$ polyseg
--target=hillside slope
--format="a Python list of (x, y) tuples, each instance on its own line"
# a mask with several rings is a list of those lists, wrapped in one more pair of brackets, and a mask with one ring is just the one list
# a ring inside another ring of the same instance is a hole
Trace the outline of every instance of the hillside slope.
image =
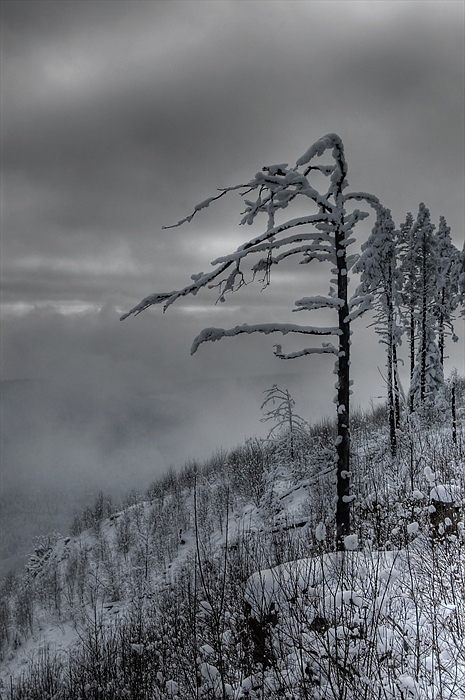
[(307, 431), (291, 459), (283, 439), (268, 443), (254, 439), (228, 453), (219, 453), (203, 465), (188, 464), (182, 472), (154, 483), (147, 494), (109, 517), (102, 504), (91, 523), (85, 517), (73, 524), (74, 536), (46, 541), (31, 559), (25, 578), (5, 581), (0, 611), (2, 700), (90, 700), (186, 698), (305, 698), (335, 700), (411, 699), (429, 700), (465, 698), (465, 433), (462, 426), (455, 444), (447, 427), (421, 429), (412, 423), (404, 429), (397, 458), (390, 458), (383, 417), (375, 413), (353, 421), (353, 534), (346, 540), (346, 553), (333, 553), (334, 507), (334, 456), (331, 449), (332, 425), (324, 424)]

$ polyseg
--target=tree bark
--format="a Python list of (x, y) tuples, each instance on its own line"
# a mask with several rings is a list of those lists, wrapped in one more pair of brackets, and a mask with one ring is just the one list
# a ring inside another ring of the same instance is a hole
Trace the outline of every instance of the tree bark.
[(396, 421), (396, 416), (394, 392), (394, 377), (393, 354), (394, 343), (391, 337), (389, 340), (389, 345), (387, 366), (388, 372), (388, 408), (389, 416), (390, 438), (390, 448), (392, 456), (396, 456), (397, 448)]
[(444, 366), (444, 361), (445, 339), (445, 320), (444, 316), (445, 296), (445, 291), (442, 287), (441, 294), (441, 302), (438, 326), (439, 330), (438, 344), (440, 355), (440, 361), (443, 368)]
[[(415, 323), (414, 310), (412, 305), (410, 311), (410, 328), (409, 332), (410, 348), (410, 386), (412, 385), (412, 381), (414, 373), (415, 365)], [(414, 393), (410, 392), (409, 399), (409, 408), (410, 412), (413, 412), (414, 404), (414, 399), (413, 394)]]
[(335, 241), (336, 245), (338, 298), (344, 302), (338, 310), (339, 329), (341, 333), (339, 337), (339, 342), (337, 398), (337, 496), (336, 519), (336, 551), (344, 551), (344, 537), (350, 534), (350, 435), (349, 412), (350, 386), (350, 326), (348, 302), (348, 282), (346, 252), (344, 236), (341, 225), (336, 232)]
[(392, 352), (392, 358), (394, 377), (394, 390), (395, 412), (395, 422), (397, 430), (400, 426), (400, 389), (398, 375), (398, 367), (397, 348), (394, 342)]
[(420, 404), (423, 405), (425, 400), (426, 392), (426, 368), (427, 346), (428, 337), (427, 328), (427, 324), (428, 320), (427, 315), (427, 265), (426, 267), (427, 255), (426, 246), (424, 237), (423, 236), (422, 257), (422, 276), (421, 319), (420, 363)]
[(396, 456), (397, 448), (396, 423), (396, 414), (394, 398), (394, 350), (395, 346), (394, 329), (394, 310), (392, 289), (393, 281), (392, 269), (390, 266), (388, 277), (388, 285), (389, 289), (386, 295), (386, 301), (388, 317), (387, 322), (388, 339), (387, 362), (388, 398), (389, 425), (390, 427), (390, 448), (392, 456)]

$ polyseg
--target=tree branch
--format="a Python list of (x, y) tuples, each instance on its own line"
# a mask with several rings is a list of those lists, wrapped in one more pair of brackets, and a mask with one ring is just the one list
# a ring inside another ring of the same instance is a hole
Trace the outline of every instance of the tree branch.
[(304, 326), (289, 324), (270, 323), (268, 324), (257, 324), (251, 325), (245, 324), (228, 329), (217, 328), (213, 327), (205, 328), (194, 340), (191, 349), (191, 355), (195, 353), (200, 345), (204, 342), (210, 341), (214, 342), (225, 337), (233, 337), (243, 333), (249, 334), (257, 332), (262, 333), (267, 335), (275, 332), (279, 332), (285, 335), (289, 333), (298, 333), (306, 335), (340, 335), (340, 330), (336, 327), (322, 327)]
[(296, 359), (307, 355), (316, 354), (331, 354), (338, 355), (338, 349), (330, 343), (325, 343), (319, 348), (305, 348), (295, 352), (286, 354), (282, 352), (282, 346), (278, 344), (274, 345), (275, 350), (274, 351), (275, 356), (281, 359)]

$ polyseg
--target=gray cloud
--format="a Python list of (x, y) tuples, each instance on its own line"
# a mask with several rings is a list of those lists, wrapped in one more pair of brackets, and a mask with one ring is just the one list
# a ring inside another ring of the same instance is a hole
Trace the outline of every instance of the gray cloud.
[[(90, 478), (95, 461), (123, 477), (128, 461), (148, 464), (156, 453), (160, 468), (189, 454), (206, 454), (218, 444), (233, 444), (249, 431), (258, 432), (261, 392), (279, 376), (289, 383), (309, 419), (331, 411), (331, 362), (322, 357), (290, 365), (273, 358), (270, 338), (243, 338), (203, 347), (193, 359), (188, 354), (192, 338), (205, 326), (289, 318), (294, 299), (313, 292), (326, 292), (326, 270), (284, 268), (265, 292), (247, 287), (221, 307), (214, 307), (215, 293), (206, 293), (163, 316), (159, 309), (119, 324), (118, 315), (151, 291), (183, 287), (191, 273), (208, 269), (210, 260), (233, 249), (255, 232), (237, 226), (242, 201), (232, 194), (179, 230), (162, 231), (161, 226), (177, 221), (218, 187), (245, 181), (266, 163), (294, 161), (317, 137), (334, 130), (345, 140), (352, 188), (373, 191), (391, 209), (398, 222), (424, 200), (436, 221), (444, 213), (460, 247), (464, 228), (464, 65), (463, 4), (455, 2), (265, 2), (261, 1), (69, 2), (2, 2), (2, 300), (8, 313), (3, 323), (2, 374), (8, 379), (26, 378), (43, 382), (31, 398), (33, 428), (24, 448), (16, 449), (20, 423), (13, 423), (9, 454), (20, 472), (30, 473), (39, 438), (42, 465), (57, 464), (69, 446), (78, 472)], [(355, 338), (355, 403), (384, 392), (377, 366), (385, 362), (375, 338), (364, 331)], [(105, 446), (118, 428), (122, 441), (117, 459)], [(451, 348), (451, 363), (463, 368), (463, 345)], [(76, 423), (62, 420), (75, 406)], [(359, 231), (362, 241), (370, 228), (368, 224)]]

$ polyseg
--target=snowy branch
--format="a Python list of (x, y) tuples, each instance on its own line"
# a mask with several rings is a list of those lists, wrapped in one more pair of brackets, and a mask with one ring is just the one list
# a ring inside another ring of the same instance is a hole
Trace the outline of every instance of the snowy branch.
[[(337, 161), (343, 153), (343, 145), (339, 136), (334, 133), (330, 133), (313, 143), (310, 147), (296, 162), (297, 166), (305, 165), (311, 161), (316, 156), (322, 156), (329, 148), (333, 149), (333, 156)], [(327, 169), (326, 174), (334, 172), (334, 165)]]
[(189, 223), (193, 219), (197, 212), (208, 207), (211, 203), (219, 199), (229, 192), (232, 191), (248, 187), (248, 185), (244, 185), (239, 185), (233, 186), (226, 188), (222, 188), (219, 194), (215, 196), (208, 198), (195, 206), (194, 210), (191, 214), (172, 225), (161, 227), (165, 230), (178, 227), (185, 223)]
[(376, 210), (380, 207), (380, 203), (379, 199), (375, 196), (371, 194), (361, 191), (363, 192), (351, 192), (344, 195), (344, 200), (345, 202), (350, 200), (363, 201), (367, 202), (370, 206)]
[(196, 274), (191, 276), (194, 282), (180, 290), (174, 291), (167, 293), (154, 293), (146, 297), (140, 302), (126, 313), (121, 316), (119, 320), (124, 320), (131, 315), (137, 315), (146, 309), (153, 305), (165, 302), (164, 307), (164, 311), (179, 298), (191, 294), (195, 296), (200, 289), (206, 286), (224, 272), (233, 263), (225, 263), (216, 270), (206, 274), (202, 273)]
[(338, 349), (330, 343), (324, 343), (322, 347), (316, 348), (305, 348), (295, 352), (286, 354), (282, 352), (282, 346), (278, 344), (274, 345), (275, 350), (274, 351), (275, 356), (281, 359), (296, 359), (305, 356), (313, 354), (331, 354), (338, 355)]
[(304, 310), (311, 310), (323, 308), (338, 308), (344, 305), (344, 301), (341, 299), (317, 295), (312, 297), (306, 297), (295, 301), (295, 306), (301, 307), (299, 308), (291, 310), (294, 312)]
[(214, 342), (226, 337), (233, 337), (243, 333), (250, 334), (257, 332), (262, 333), (267, 335), (276, 332), (282, 333), (284, 335), (291, 333), (297, 333), (307, 335), (340, 335), (341, 331), (336, 327), (325, 327), (303, 326), (291, 324), (270, 323), (266, 324), (257, 324), (251, 325), (245, 324), (226, 329), (212, 327), (204, 329), (194, 340), (191, 349), (191, 354), (195, 353), (200, 345), (204, 342), (210, 341)]
[[(295, 234), (277, 241), (270, 240), (276, 233), (272, 230), (266, 233), (267, 242), (261, 242), (258, 244), (257, 239), (249, 244), (242, 246), (232, 254), (215, 259), (211, 264), (216, 265), (228, 262), (238, 262), (250, 254), (270, 250), (274, 250), (284, 246), (303, 241), (314, 241), (313, 245), (317, 246), (321, 243), (332, 243), (326, 234), (318, 232), (305, 233)], [(265, 241), (264, 237), (262, 240)]]
[(175, 291), (167, 293), (154, 293), (148, 296), (143, 299), (135, 306), (127, 312), (120, 317), (121, 322), (132, 315), (137, 315), (146, 309), (153, 305), (161, 303), (172, 297), (174, 295), (178, 294), (178, 292)]
[[(350, 308), (355, 309), (349, 313), (346, 320), (350, 322), (361, 316), (367, 311), (373, 309), (373, 295), (369, 294), (362, 298), (358, 297), (350, 303)], [(358, 306), (358, 308), (354, 307)]]
[[(299, 226), (309, 224), (317, 225), (322, 223), (331, 224), (333, 218), (324, 213), (319, 213), (319, 214), (295, 218), (273, 227), (267, 229), (264, 233), (240, 246), (237, 250), (237, 252), (251, 248), (264, 241), (274, 237), (285, 230)], [(315, 238), (319, 236), (322, 241), (325, 238), (329, 239), (330, 237), (321, 233), (319, 234), (315, 234)]]

